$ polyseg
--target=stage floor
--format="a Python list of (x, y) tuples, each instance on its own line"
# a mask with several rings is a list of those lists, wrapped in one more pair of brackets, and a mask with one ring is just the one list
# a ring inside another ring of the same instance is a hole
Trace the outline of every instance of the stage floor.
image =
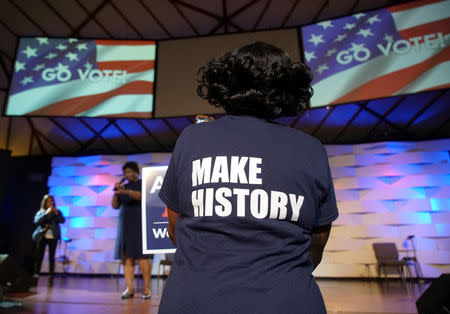
[[(150, 300), (141, 299), (143, 284), (142, 280), (135, 279), (136, 293), (133, 299), (121, 300), (120, 295), (125, 285), (124, 279), (97, 277), (56, 277), (53, 288), (47, 287), (47, 277), (43, 276), (40, 280), (37, 287), (33, 288), (27, 293), (7, 294), (3, 299), (21, 302), (22, 306), (7, 309), (0, 307), (0, 313), (48, 313), (52, 314), (69, 313), (106, 313), (110, 314), (121, 313), (157, 313), (164, 283), (164, 279), (152, 279), (152, 296)], [(398, 313), (417, 313), (415, 302), (429, 284), (405, 283), (399, 280), (381, 282), (352, 280), (331, 280), (319, 279), (318, 283), (322, 292), (329, 314), (346, 313), (352, 314), (387, 313), (391, 314)]]

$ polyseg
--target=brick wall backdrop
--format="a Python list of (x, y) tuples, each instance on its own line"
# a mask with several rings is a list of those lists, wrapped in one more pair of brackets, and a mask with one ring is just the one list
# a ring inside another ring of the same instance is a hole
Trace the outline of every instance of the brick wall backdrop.
[[(318, 277), (364, 277), (374, 275), (376, 259), (372, 247), (373, 242), (394, 242), (399, 250), (411, 249), (411, 241), (405, 241), (409, 235), (415, 235), (414, 239), (418, 257), (425, 277), (437, 277), (443, 272), (450, 272), (450, 165), (449, 161), (450, 139), (423, 142), (387, 142), (353, 145), (336, 145), (326, 146), (332, 171), (340, 215), (333, 227), (322, 262), (314, 274)], [(158, 153), (138, 154), (140, 155), (119, 156), (55, 157), (52, 164), (53, 170), (48, 182), (50, 193), (54, 195), (57, 205), (67, 218), (66, 223), (62, 227), (62, 235), (73, 240), (67, 247), (67, 255), (72, 262), (68, 268), (68, 272), (114, 274), (118, 271), (118, 261), (113, 260), (118, 211), (110, 206), (113, 184), (122, 178), (122, 165), (129, 160), (133, 160), (144, 166), (169, 164), (170, 154)], [(158, 262), (162, 255), (156, 255), (152, 273), (156, 275)], [(62, 255), (63, 245), (57, 251), (57, 256)], [(48, 270), (46, 258), (42, 270)], [(57, 271), (62, 268), (58, 264)]]

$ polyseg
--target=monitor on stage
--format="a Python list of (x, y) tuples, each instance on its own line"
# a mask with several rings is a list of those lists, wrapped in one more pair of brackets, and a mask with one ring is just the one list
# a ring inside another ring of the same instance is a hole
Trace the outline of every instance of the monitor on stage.
[(446, 88), (450, 87), (450, 0), (419, 0), (381, 9), (326, 21), (302, 27), (301, 30), (305, 61), (314, 73), (313, 87), (315, 92), (311, 100), (311, 107), (345, 103)]
[(26, 37), (19, 40), (11, 85), (9, 91), (5, 114), (11, 116), (41, 116), (151, 118), (153, 110), (153, 103), (156, 49), (156, 41), (101, 40), (87, 39), (32, 37)]

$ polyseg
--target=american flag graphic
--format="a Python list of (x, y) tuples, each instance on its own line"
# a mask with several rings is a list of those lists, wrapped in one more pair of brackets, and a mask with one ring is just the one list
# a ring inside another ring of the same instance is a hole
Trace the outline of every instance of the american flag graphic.
[(156, 47), (155, 41), (90, 40), (70, 38), (59, 39), (55, 38), (35, 37), (33, 38), (20, 38), (6, 112), (6, 115), (108, 117), (117, 117), (150, 118), (153, 106), (154, 72)]
[(450, 0), (419, 0), (391, 7), (309, 25), (302, 28), (302, 35), (305, 61), (314, 73), (313, 87), (315, 92), (311, 100), (311, 107), (351, 102), (450, 87), (450, 81), (450, 7)]

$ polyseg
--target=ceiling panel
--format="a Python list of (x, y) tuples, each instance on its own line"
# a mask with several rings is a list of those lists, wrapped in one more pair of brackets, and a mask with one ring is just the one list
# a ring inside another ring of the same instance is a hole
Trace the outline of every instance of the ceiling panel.
[(106, 3), (111, 2), (108, 0), (74, 0), (78, 3), (82, 5), (91, 12), (92, 12), (99, 7), (105, 4)]
[[(62, 152), (58, 152), (61, 154), (68, 152), (75, 151), (80, 148), (81, 145), (76, 142), (70, 135), (65, 132), (55, 124), (51, 122), (48, 118), (32, 118), (34, 126), (41, 134), (45, 135), (44, 137), (62, 149)], [(51, 134), (51, 136), (47, 135)]]
[[(261, 15), (263, 14), (266, 7), (270, 1), (268, 0), (263, 0), (259, 1), (249, 1), (245, 2), (239, 1), (233, 1), (233, 5), (230, 11), (231, 12), (232, 20), (238, 25), (246, 30), (250, 30), (254, 29), (258, 26), (260, 19)], [(249, 2), (253, 5), (248, 6)], [(246, 9), (241, 9), (244, 7)]]
[(71, 28), (75, 29), (78, 25), (82, 23), (83, 21), (88, 15), (82, 8), (81, 6), (76, 3), (76, 1), (69, 1), (51, 0), (47, 0), (46, 3), (56, 11), (64, 20)]
[[(62, 20), (42, 1), (16, 0), (14, 2), (17, 6), (29, 20), (41, 30), (43, 34), (47, 35), (56, 32), (57, 36), (67, 36), (71, 31), (67, 24)], [(45, 23), (40, 23), (40, 21), (45, 21)]]
[(411, 95), (407, 96), (406, 100), (401, 103), (397, 105), (395, 109), (391, 111), (387, 117), (387, 119), (395, 124), (400, 127), (405, 127), (410, 120), (436, 96), (436, 92), (428, 92), (424, 93), (420, 93), (415, 95)]
[(355, 118), (347, 128), (339, 137), (337, 140), (338, 143), (358, 143), (363, 141), (365, 137), (367, 137), (372, 129), (376, 124), (379, 120), (374, 116), (370, 113), (364, 110), (362, 110)]
[(37, 26), (30, 21), (14, 4), (14, 2), (10, 1), (0, 1), (0, 13), (1, 11), (0, 19), (7, 27), (7, 28), (12, 30), (15, 34), (20, 35), (37, 36), (42, 35), (42, 33)]
[(270, 1), (267, 7), (265, 12), (261, 18), (257, 28), (260, 29), (275, 28), (280, 27), (283, 23), (286, 17), (289, 13), (292, 7), (294, 1), (284, 1), (281, 3), (278, 1)]
[(92, 131), (81, 122), (80, 119), (74, 118), (53, 118), (57, 125), (61, 126), (61, 128), (63, 128), (68, 131), (67, 132), (71, 134), (77, 139), (82, 142), (84, 142), (88, 140), (96, 134)]
[(201, 34), (208, 34), (217, 27), (220, 22), (219, 19), (212, 16), (198, 11), (180, 4), (177, 0), (174, 4), (179, 8), (195, 28)]

